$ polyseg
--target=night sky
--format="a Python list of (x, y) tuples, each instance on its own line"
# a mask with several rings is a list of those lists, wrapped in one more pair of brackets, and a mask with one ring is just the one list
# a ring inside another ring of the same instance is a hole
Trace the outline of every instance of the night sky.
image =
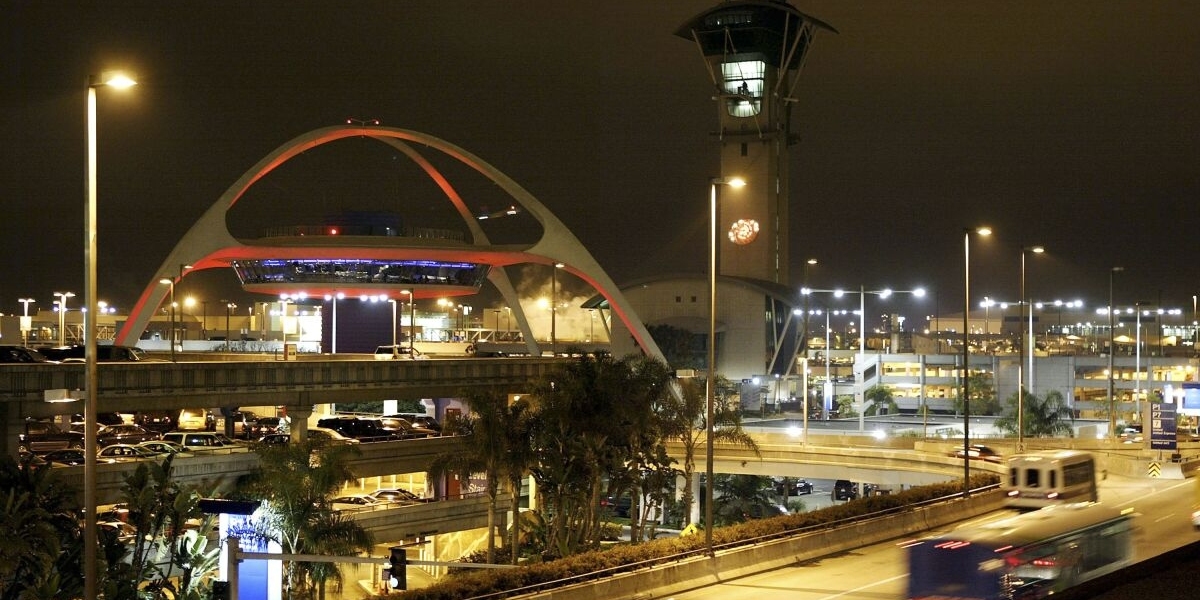
[[(99, 92), (99, 297), (123, 308), (131, 306), (181, 236), (239, 176), (276, 147), (308, 131), (357, 118), (435, 135), (491, 162), (555, 211), (617, 282), (670, 273), (705, 272), (708, 179), (718, 174), (713, 95), (699, 51), (673, 31), (716, 0), (338, 1), (0, 1), (0, 249), (0, 312), (19, 312), (18, 297), (33, 297), (48, 311), (54, 290), (81, 293), (86, 76), (119, 66), (138, 75), (137, 88)], [(1110, 267), (1125, 267), (1114, 279), (1115, 304), (1158, 303), (1190, 312), (1200, 287), (1197, 245), (1200, 148), (1200, 3), (1173, 0), (1103, 1), (796, 1), (791, 5), (838, 28), (818, 35), (807, 60), (794, 115), (801, 141), (792, 151), (793, 284), (799, 287), (804, 258), (819, 258), (808, 281), (813, 287), (928, 288), (922, 313), (962, 311), (963, 228), (988, 223), (996, 235), (972, 245), (971, 297), (1017, 298), (1021, 246), (1045, 245), (1048, 252), (1027, 262), (1027, 287), (1034, 300), (1082, 299), (1091, 307), (1107, 303)], [(351, 140), (314, 150), (263, 180), (229, 214), (234, 235), (255, 236), (271, 225), (312, 224), (339, 210), (397, 211), (412, 225), (453, 226), (431, 185), (381, 143)], [(231, 271), (209, 271), (184, 279), (190, 295), (249, 303)], [(463, 172), (461, 184), (469, 205), (499, 210), (496, 190)], [(519, 239), (529, 222), (491, 223), (496, 240)]]

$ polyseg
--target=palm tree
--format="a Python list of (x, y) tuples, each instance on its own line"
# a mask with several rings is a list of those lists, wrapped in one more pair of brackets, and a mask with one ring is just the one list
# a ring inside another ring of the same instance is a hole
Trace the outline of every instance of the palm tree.
[[(371, 535), (354, 521), (342, 517), (333, 511), (329, 499), (344, 483), (354, 480), (354, 474), (346, 467), (346, 457), (359, 451), (353, 446), (326, 446), (307, 440), (301, 443), (259, 448), (260, 466), (255, 473), (239, 481), (240, 492), (248, 497), (262, 500), (266, 508), (264, 520), (256, 529), (260, 536), (278, 543), (286, 554), (346, 554), (369, 550), (372, 544)], [(323, 591), (323, 581), (328, 578), (341, 578), (335, 568), (290, 560), (286, 565), (288, 597), (309, 592), (314, 581)]]
[(774, 516), (779, 513), (771, 496), (773, 489), (772, 481), (769, 477), (749, 475), (719, 475), (714, 477), (714, 491), (720, 493), (714, 500), (714, 521), (719, 524), (726, 525), (745, 521), (749, 519), (764, 516)]
[[(1022, 422), (1025, 437), (1053, 437), (1070, 436), (1073, 431), (1071, 420), (1074, 415), (1058, 390), (1050, 390), (1043, 399), (1023, 389), (1022, 403), (1024, 410)], [(1017, 395), (1015, 394), (1007, 400), (1008, 408), (995, 422), (996, 427), (1011, 434), (1016, 434), (1018, 430), (1017, 405)]]
[(68, 597), (77, 597), (83, 592), (81, 539), (78, 535), (80, 524), (73, 509), (77, 492), (75, 487), (47, 464), (35, 465), (29, 460), (18, 462), (8, 455), (0, 460), (0, 510), (0, 531), (5, 532), (4, 543), (0, 545), (0, 599)]
[(864, 415), (868, 416), (886, 414), (898, 414), (899, 408), (895, 401), (891, 389), (880, 385), (875, 385), (868, 389), (864, 393), (864, 399), (867, 405), (864, 411)]
[[(661, 411), (665, 422), (664, 435), (668, 438), (680, 439), (684, 448), (683, 473), (685, 481), (681, 500), (683, 504), (683, 526), (690, 524), (692, 507), (695, 502), (693, 493), (695, 477), (697, 449), (707, 436), (706, 422), (707, 412), (705, 386), (692, 379), (678, 379), (679, 394), (665, 398)], [(718, 376), (716, 382), (713, 431), (714, 443), (734, 444), (754, 451), (756, 455), (760, 452), (753, 438), (741, 428), (741, 414), (738, 409), (735, 391), (730, 381)]]
[(487, 562), (495, 563), (496, 518), (498, 494), (502, 479), (512, 492), (512, 560), (514, 565), (519, 557), (519, 510), (521, 481), (528, 468), (531, 458), (529, 439), (529, 403), (522, 399), (509, 405), (507, 396), (494, 391), (473, 391), (464, 397), (472, 412), (457, 422), (455, 431), (462, 436), (463, 446), (457, 451), (435, 457), (428, 470), (429, 478), (440, 478), (453, 475), (466, 482), (475, 473), (484, 473), (486, 493), (489, 497)]

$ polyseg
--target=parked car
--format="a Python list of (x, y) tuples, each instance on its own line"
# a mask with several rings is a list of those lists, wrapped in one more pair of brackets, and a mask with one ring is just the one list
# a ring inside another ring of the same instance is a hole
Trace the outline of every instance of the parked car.
[(227, 428), (232, 423), (232, 429), (230, 432), (234, 438), (243, 439), (257, 439), (252, 437), (255, 425), (259, 418), (257, 414), (251, 411), (236, 410), (231, 412), (225, 418), (225, 424)]
[(377, 419), (344, 416), (319, 419), (317, 425), (321, 427), (336, 431), (348, 437), (355, 438), (361, 442), (384, 441), (400, 439), (404, 439), (405, 435), (400, 433), (396, 430), (392, 430), (385, 428), (381, 420)]
[[(96, 361), (101, 362), (135, 362), (152, 361), (144, 350), (133, 346), (111, 345), (98, 345), (96, 349)], [(39, 349), (47, 358), (67, 363), (77, 363), (85, 361), (85, 345), (71, 345)]]
[(835, 501), (846, 501), (858, 498), (858, 488), (857, 484), (848, 480), (836, 480), (831, 495), (831, 499)]
[(775, 490), (778, 494), (791, 496), (812, 494), (814, 489), (813, 484), (803, 479), (786, 477), (774, 479)]
[(249, 430), (248, 438), (258, 440), (267, 435), (281, 433), (287, 433), (289, 429), (285, 419), (281, 417), (259, 417), (254, 423), (250, 425)]
[(354, 494), (336, 497), (330, 500), (331, 506), (334, 511), (354, 510), (383, 504), (383, 501), (377, 499), (367, 494)]
[(73, 466), (83, 465), (85, 461), (85, 455), (82, 448), (74, 448), (70, 449), (62, 449), (49, 451), (42, 455), (43, 460), (52, 464), (52, 465)]
[(626, 518), (630, 517), (632, 502), (630, 495), (623, 495), (618, 497), (609, 496), (601, 500), (601, 507), (614, 517), (621, 517)]
[[(310, 440), (320, 443), (329, 444), (356, 444), (360, 442), (358, 439), (342, 434), (336, 430), (322, 427), (309, 427), (307, 431)], [(280, 435), (289, 435), (287, 434), (277, 434)]]
[(143, 442), (160, 439), (161, 434), (147, 429), (138, 425), (131, 425), (119, 424), (121, 425), (101, 426), (97, 433), (97, 444), (101, 447), (114, 444), (137, 444)]
[[(97, 422), (103, 425), (118, 425), (125, 424), (125, 420), (121, 413), (115, 412), (99, 412), (96, 417)], [(77, 429), (76, 425), (82, 425), (84, 418), (84, 414), (76, 413), (71, 418), (72, 429)]]
[(374, 359), (379, 360), (408, 359), (414, 359), (419, 360), (428, 359), (428, 356), (416, 349), (409, 346), (401, 345), (385, 345), (383, 346), (378, 346), (374, 353)]
[(122, 460), (156, 459), (160, 455), (148, 449), (134, 444), (127, 444), (120, 443), (105, 446), (101, 448), (98, 453), (98, 457)]
[(190, 450), (203, 449), (236, 448), (245, 447), (221, 433), (201, 431), (173, 431), (163, 434), (162, 439), (182, 446)]
[(178, 413), (173, 411), (157, 410), (146, 410), (137, 412), (134, 419), (135, 423), (147, 429), (163, 433), (177, 429), (176, 428)]
[(157, 439), (138, 443), (137, 445), (147, 449), (159, 455), (176, 454), (190, 455), (182, 445), (172, 442), (165, 441), (160, 439)]
[(380, 502), (407, 504), (426, 502), (427, 500), (407, 490), (398, 488), (382, 488), (366, 494), (370, 497)]
[(0, 345), (0, 363), (34, 363), (57, 362), (50, 359), (36, 349), (21, 346), (7, 345)]
[(18, 433), (18, 452), (29, 452), (38, 453), (61, 449), (81, 449), (84, 445), (84, 436), (83, 432), (64, 430), (52, 422), (30, 418), (25, 421), (23, 433)]
[(392, 417), (402, 418), (415, 427), (428, 429), (436, 432), (436, 435), (440, 435), (442, 431), (442, 425), (432, 416), (422, 413), (394, 413), (396, 414), (385, 415), (385, 418)]
[(381, 418), (380, 421), (382, 428), (392, 433), (402, 439), (408, 439), (434, 437), (439, 436), (438, 432), (431, 429), (416, 426), (406, 419), (393, 415), (388, 415)]
[(204, 409), (182, 409), (179, 413), (176, 423), (176, 428), (180, 430), (192, 431), (196, 430), (211, 431), (215, 431), (216, 427), (216, 421), (215, 417), (211, 411)]

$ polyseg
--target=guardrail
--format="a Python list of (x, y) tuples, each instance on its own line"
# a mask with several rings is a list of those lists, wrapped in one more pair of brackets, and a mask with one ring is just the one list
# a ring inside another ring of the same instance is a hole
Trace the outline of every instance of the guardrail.
[(708, 556), (706, 549), (698, 549), (499, 592), (473, 596), (471, 600), (492, 600), (503, 598), (537, 597), (541, 600), (565, 600), (623, 598), (638, 594), (648, 598), (684, 592), (732, 578), (770, 570), (802, 560), (809, 560), (936, 527), (998, 509), (1004, 501), (997, 484), (974, 490), (968, 499), (962, 493), (814, 526), (714, 546), (714, 556)]

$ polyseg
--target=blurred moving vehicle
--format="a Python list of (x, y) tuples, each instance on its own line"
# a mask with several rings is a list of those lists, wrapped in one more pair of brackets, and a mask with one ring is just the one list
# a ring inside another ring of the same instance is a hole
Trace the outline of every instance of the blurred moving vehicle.
[[(994, 449), (988, 446), (979, 444), (972, 444), (967, 448), (966, 453), (970, 460), (983, 460), (988, 462), (999, 463), (1003, 462), (1002, 456)], [(957, 448), (951, 455), (960, 459), (964, 458), (964, 448)]]
[(1001, 478), (1001, 489), (1005, 495), (1005, 505), (1014, 508), (1039, 508), (1055, 504), (1099, 501), (1095, 472), (1095, 460), (1090, 453), (1074, 450), (1045, 450), (1013, 455), (1007, 461), (1008, 475)]
[(1010, 599), (1057, 598), (1059, 593), (1082, 582), (1116, 571), (1134, 563), (1134, 512), (1094, 503), (1081, 502), (1047, 507), (1008, 518), (963, 526), (942, 534), (907, 543), (909, 572), (906, 598), (1003, 598)]

